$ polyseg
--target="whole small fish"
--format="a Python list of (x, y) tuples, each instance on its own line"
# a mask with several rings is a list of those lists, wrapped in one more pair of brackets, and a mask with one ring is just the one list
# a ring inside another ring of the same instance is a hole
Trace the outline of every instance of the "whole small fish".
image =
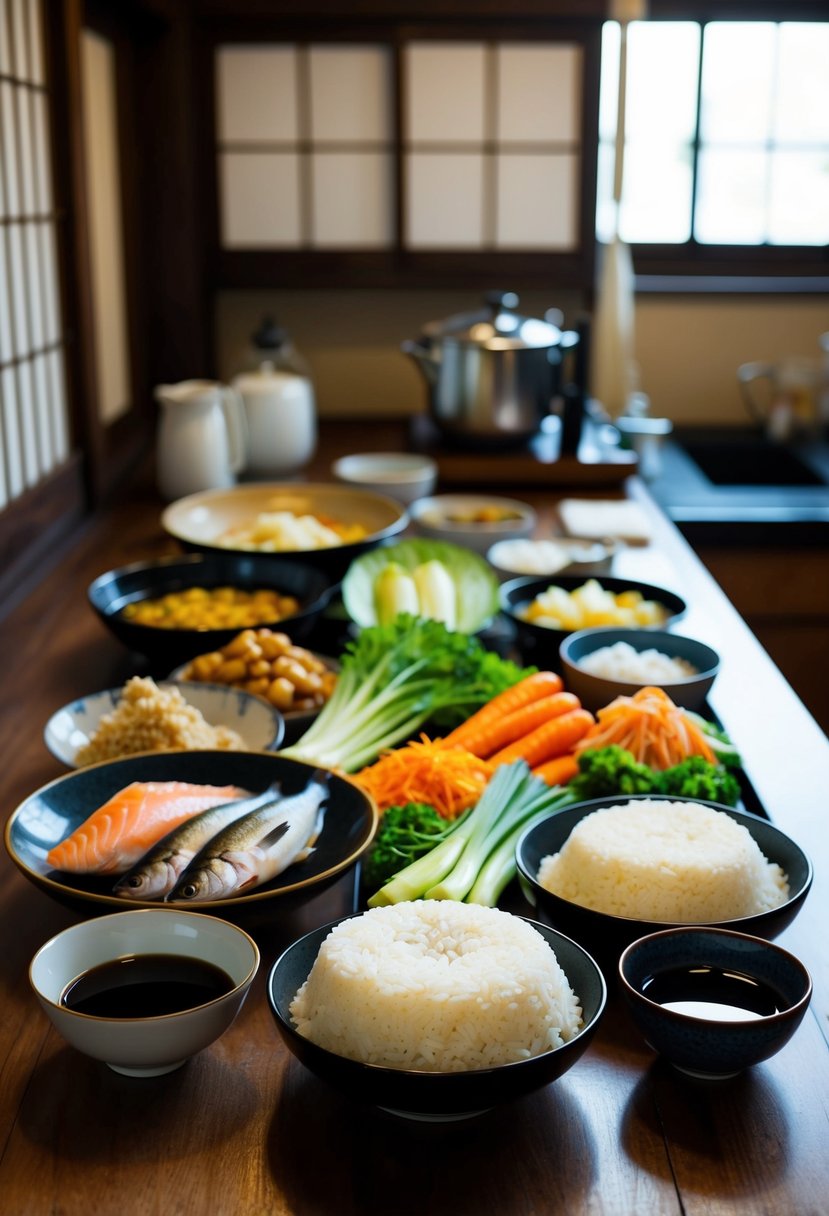
[(119, 898), (131, 900), (160, 900), (172, 890), (182, 872), (204, 846), (221, 830), (244, 815), (279, 800), (281, 789), (279, 782), (273, 782), (261, 793), (214, 806), (174, 829), (143, 855), (133, 868), (118, 881), (113, 890)]
[(205, 901), (231, 897), (265, 883), (282, 872), (295, 862), (309, 856), (322, 828), (325, 801), (328, 796), (328, 774), (321, 770), (315, 772), (305, 789), (297, 794), (262, 807), (233, 822), (211, 839), (188, 866), (167, 896), (166, 900)]

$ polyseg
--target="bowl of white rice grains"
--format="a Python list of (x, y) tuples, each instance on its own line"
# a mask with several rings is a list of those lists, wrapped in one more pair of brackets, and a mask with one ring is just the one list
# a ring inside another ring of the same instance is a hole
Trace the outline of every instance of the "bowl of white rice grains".
[(568, 689), (577, 695), (585, 708), (594, 713), (619, 696), (630, 696), (643, 687), (658, 687), (664, 690), (676, 705), (697, 711), (702, 709), (719, 670), (720, 660), (718, 653), (706, 643), (665, 630), (612, 627), (591, 627), (574, 632), (563, 639), (560, 648), (561, 671)]
[(497, 909), (453, 901), (422, 900), (375, 908), (317, 928), (291, 945), (274, 964), (268, 982), (268, 1001), (286, 1047), (312, 1072), (359, 1104), (374, 1106), (403, 1117), (427, 1121), (461, 1120), (521, 1097), (554, 1081), (576, 1062), (589, 1045), (605, 1006), (607, 989), (599, 966), (581, 946), (549, 927)]
[(594, 799), (563, 809), (524, 833), (515, 848), (519, 882), (528, 900), (554, 927), (584, 944), (608, 974), (615, 972), (620, 954), (634, 939), (671, 926), (691, 924), (728, 928), (772, 940), (795, 918), (811, 886), (813, 872), (810, 860), (798, 845), (769, 820), (739, 809), (688, 798), (661, 799), (640, 795)]

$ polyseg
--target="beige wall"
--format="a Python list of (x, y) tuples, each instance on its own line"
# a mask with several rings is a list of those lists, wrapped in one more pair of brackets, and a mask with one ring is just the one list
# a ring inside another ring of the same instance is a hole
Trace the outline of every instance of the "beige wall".
[[(272, 312), (289, 332), (311, 367), (321, 417), (410, 415), (426, 409), (424, 380), (411, 360), (399, 351), (402, 340), (416, 337), (423, 323), (478, 308), (481, 292), (473, 291), (367, 291), (223, 292), (216, 303), (217, 372), (223, 379), (232, 376), (244, 363), (249, 338), (264, 312)], [(636, 315), (636, 350), (642, 389), (651, 396), (653, 414), (670, 417), (675, 423), (742, 423), (747, 416), (737, 391), (736, 370), (740, 363), (792, 355), (818, 355), (818, 335), (829, 330), (829, 301), (824, 297), (741, 298), (648, 296), (639, 298)], [(549, 306), (563, 309), (567, 326), (575, 322), (579, 308), (578, 298), (553, 291), (548, 295), (531, 291), (521, 295), (520, 312), (540, 316)], [(205, 369), (192, 369), (192, 375), (201, 375)]]

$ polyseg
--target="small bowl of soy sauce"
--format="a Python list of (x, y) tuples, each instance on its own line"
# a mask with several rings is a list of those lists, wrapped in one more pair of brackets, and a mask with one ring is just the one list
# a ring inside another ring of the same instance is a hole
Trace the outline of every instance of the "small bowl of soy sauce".
[(799, 958), (769, 941), (730, 930), (694, 926), (673, 928), (647, 935), (629, 944), (619, 959), (620, 990), (634, 1021), (649, 1045), (681, 1072), (695, 1078), (715, 1081), (731, 1077), (777, 1053), (795, 1033), (807, 1010), (812, 994), (812, 978)]
[(45, 943), (34, 956), (29, 969), (30, 983), (40, 1004), (56, 1029), (70, 1045), (123, 1075), (148, 1078), (173, 1071), (217, 1039), (232, 1024), (246, 997), (261, 961), (255, 941), (240, 928), (216, 917), (171, 909), (143, 909), (116, 913), (71, 926)]

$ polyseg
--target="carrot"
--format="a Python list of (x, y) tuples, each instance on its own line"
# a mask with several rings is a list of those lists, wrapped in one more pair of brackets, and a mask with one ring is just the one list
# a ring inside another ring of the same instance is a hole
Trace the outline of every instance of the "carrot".
[(620, 696), (597, 713), (595, 723), (575, 746), (576, 754), (588, 748), (596, 749), (615, 744), (631, 752), (636, 760), (659, 770), (667, 769), (692, 755), (699, 755), (713, 763), (715, 756), (703, 733), (696, 724), (661, 688), (644, 687), (631, 696)]
[(572, 749), (591, 727), (594, 721), (592, 714), (580, 708), (549, 720), (542, 725), (488, 758), (488, 762), (493, 765), (508, 764), (519, 759), (524, 759), (531, 769)]
[(579, 764), (574, 752), (567, 752), (536, 767), (532, 770), (534, 775), (552, 786), (564, 785), (579, 773)]
[(469, 738), (473, 738), (478, 731), (489, 724), (540, 698), (559, 692), (563, 687), (562, 678), (555, 673), (547, 671), (539, 671), (526, 676), (516, 684), (500, 693), (444, 738), (443, 743), (450, 746), (466, 746)]
[(475, 755), (485, 758), (525, 735), (548, 720), (580, 707), (580, 700), (572, 692), (560, 691), (530, 702), (507, 714), (483, 725), (474, 733), (468, 731), (463, 746)]
[(410, 742), (403, 747), (386, 752), (373, 764), (360, 771), (352, 779), (373, 798), (381, 812), (393, 805), (404, 805), (408, 802), (421, 802), (433, 806), (443, 818), (453, 819), (478, 800), (494, 770), (489, 764), (462, 748), (447, 748), (442, 740), (431, 740), (422, 734), (419, 740)]

